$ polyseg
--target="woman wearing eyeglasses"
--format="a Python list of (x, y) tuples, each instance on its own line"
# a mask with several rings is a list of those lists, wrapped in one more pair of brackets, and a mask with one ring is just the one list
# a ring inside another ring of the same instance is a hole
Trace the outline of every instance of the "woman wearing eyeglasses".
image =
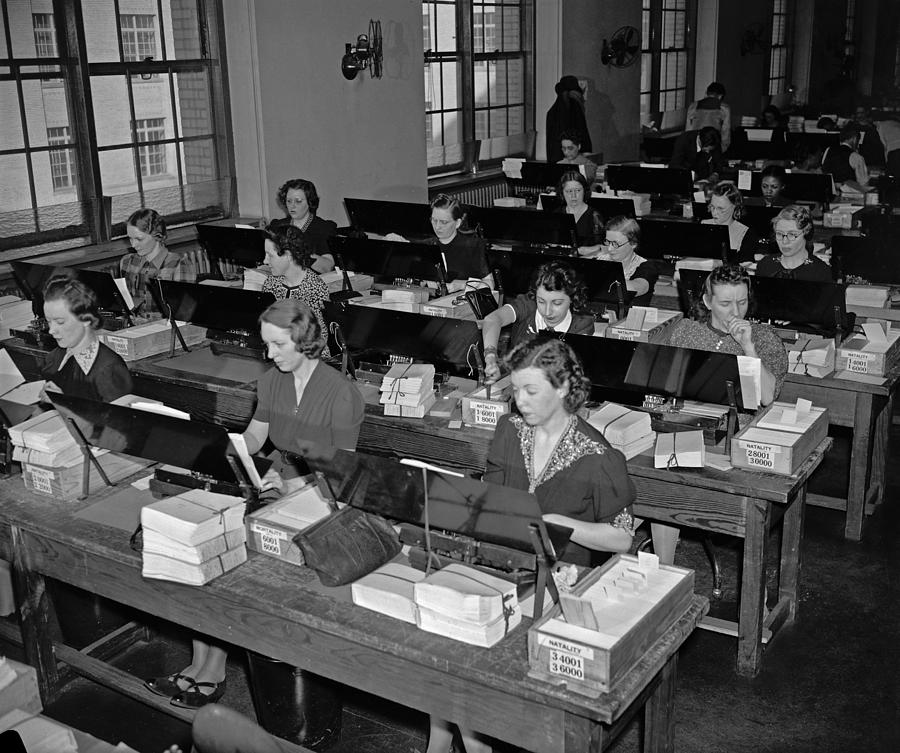
[(703, 220), (702, 224), (713, 224), (724, 225), (728, 227), (731, 252), (738, 252), (739, 261), (753, 261), (759, 245), (759, 236), (746, 225), (739, 221), (743, 213), (743, 198), (736, 185), (730, 181), (722, 181), (713, 186), (708, 206), (712, 218)]
[(654, 264), (637, 254), (640, 241), (640, 227), (635, 219), (625, 216), (616, 216), (607, 223), (604, 240), (600, 244), (598, 252), (589, 256), (593, 259), (621, 262), (623, 268), (627, 289), (636, 295), (631, 301), (632, 305), (649, 305), (659, 274)]
[(812, 254), (812, 246), (813, 226), (809, 212), (805, 207), (793, 205), (784, 208), (773, 220), (774, 235), (780, 254), (766, 256), (758, 262), (756, 272), (757, 276), (818, 282), (830, 282), (834, 279), (830, 266)]
[(557, 189), (558, 195), (564, 199), (565, 205), (563, 211), (573, 216), (575, 221), (578, 254), (582, 256), (591, 256), (600, 250), (600, 240), (603, 236), (603, 221), (601, 215), (589, 206), (586, 202), (586, 197), (590, 195), (590, 189), (588, 181), (580, 172), (572, 171), (564, 174), (560, 180)]

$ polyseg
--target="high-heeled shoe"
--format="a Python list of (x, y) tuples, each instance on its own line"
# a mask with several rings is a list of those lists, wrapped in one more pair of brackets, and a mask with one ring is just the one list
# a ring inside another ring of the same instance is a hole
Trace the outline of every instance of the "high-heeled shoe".
[[(197, 709), (207, 704), (218, 701), (223, 696), (226, 689), (226, 680), (224, 679), (219, 683), (209, 682), (196, 682), (186, 690), (181, 692), (173, 697), (170, 702), (174, 706), (190, 709)], [(210, 693), (203, 692), (202, 688), (213, 688)]]
[[(197, 682), (191, 677), (180, 673), (176, 673), (168, 676), (162, 676), (149, 679), (144, 682), (145, 687), (155, 694), (165, 697), (171, 698), (185, 691), (193, 686)], [(187, 687), (182, 687), (178, 682), (183, 681), (188, 683)]]

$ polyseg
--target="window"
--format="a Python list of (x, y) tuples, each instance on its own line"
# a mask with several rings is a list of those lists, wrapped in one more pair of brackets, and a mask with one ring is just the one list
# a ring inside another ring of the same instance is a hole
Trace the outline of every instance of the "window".
[(134, 14), (126, 15), (122, 14), (120, 18), (120, 28), (123, 59), (127, 61), (140, 61), (150, 57), (157, 57), (155, 22), (155, 16), (148, 14)]
[(641, 111), (647, 121), (652, 115), (686, 109), (693, 96), (692, 87), (694, 56), (693, 26), (696, 12), (693, 0), (643, 0), (642, 11)]
[(791, 37), (791, 5), (790, 0), (773, 0), (771, 38), (767, 93), (772, 96), (787, 92), (790, 85), (788, 79), (788, 73), (790, 69)]
[(194, 221), (229, 213), (233, 170), (228, 143), (227, 83), (222, 72), (223, 47), (221, 3), (183, 0), (0, 0), (0, 175), (0, 227), (0, 261), (98, 242), (124, 233), (124, 221), (135, 210), (145, 206), (157, 209), (173, 223)]
[(532, 0), (430, 0), (423, 3), (423, 28), (425, 51), (425, 123), (429, 170), (470, 169), (474, 160), (474, 152), (463, 147), (475, 140), (481, 140), (481, 158), (488, 160), (498, 160), (505, 156), (524, 152), (527, 132), (534, 127), (532, 84), (533, 76), (531, 49), (534, 9)]
[(846, 0), (844, 43), (844, 72), (852, 77), (855, 73), (856, 69), (855, 62), (856, 55), (855, 24), (856, 0)]
[[(53, 191), (59, 191), (72, 189), (76, 186), (74, 159), (74, 149), (69, 148), (65, 149), (50, 149), (49, 158)], [(47, 138), (49, 147), (71, 144), (71, 131), (69, 125), (60, 127), (51, 127), (47, 129)]]
[(158, 176), (166, 174), (166, 146), (158, 143), (143, 143), (147, 142), (157, 142), (165, 138), (165, 118), (153, 118), (139, 120), (135, 122), (136, 140), (139, 144), (138, 149), (141, 176), (146, 177)]

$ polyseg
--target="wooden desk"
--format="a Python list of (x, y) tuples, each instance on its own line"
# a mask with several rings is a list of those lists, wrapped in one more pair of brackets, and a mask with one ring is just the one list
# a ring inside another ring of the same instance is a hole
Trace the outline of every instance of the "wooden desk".
[(529, 678), (526, 641), (528, 620), (493, 649), (476, 648), (419, 630), (413, 626), (358, 607), (318, 584), (313, 571), (252, 553), (248, 562), (201, 588), (141, 578), (140, 556), (129, 549), (126, 532), (74, 518), (73, 512), (89, 502), (71, 503), (29, 493), (17, 479), (0, 488), (0, 555), (13, 559), (24, 641), (29, 662), (36, 667), (45, 704), (58, 692), (58, 657), (86, 676), (110, 685), (126, 687), (136, 699), (152, 704), (149, 694), (97, 659), (52, 642), (47, 626), (50, 608), (43, 578), (55, 578), (145, 612), (391, 700), (442, 717), (538, 753), (578, 753), (603, 750), (636, 712), (645, 711), (645, 752), (673, 750), (675, 677), (678, 650), (707, 609), (706, 599), (695, 596), (690, 607), (613, 691), (594, 700)]
[[(725, 473), (709, 469), (679, 472), (653, 468), (652, 456), (640, 455), (628, 462), (628, 469), (637, 489), (636, 516), (663, 523), (734, 536), (743, 539), (742, 578), (739, 591), (739, 615), (738, 624), (717, 622), (718, 629), (738, 637), (737, 670), (741, 675), (756, 676), (761, 665), (763, 644), (771, 640), (779, 628), (797, 618), (801, 558), (800, 554), (807, 480), (820, 463), (833, 440), (825, 439), (793, 478), (737, 469)], [(438, 432), (428, 425), (436, 419), (418, 420), (384, 416), (380, 406), (368, 405), (357, 449), (372, 454), (410, 456), (439, 465), (451, 465), (475, 472), (482, 472), (493, 432), (466, 427), (450, 431), (444, 421)], [(768, 533), (781, 522), (779, 601), (765, 617), (766, 562), (770, 543)]]

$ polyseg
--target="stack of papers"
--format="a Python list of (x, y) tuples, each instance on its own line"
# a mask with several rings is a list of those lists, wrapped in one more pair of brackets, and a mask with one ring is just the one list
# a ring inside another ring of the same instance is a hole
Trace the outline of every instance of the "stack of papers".
[(874, 285), (862, 285), (854, 284), (846, 286), (845, 297), (847, 306), (862, 306), (880, 308), (888, 308), (890, 305), (890, 288), (886, 286)]
[(242, 498), (196, 489), (146, 505), (140, 513), (144, 539), (142, 573), (144, 577), (178, 582), (193, 585), (202, 585), (246, 561), (246, 530), (243, 523), (245, 504)]
[(418, 624), (418, 608), (415, 602), (415, 585), (426, 577), (424, 572), (400, 563), (389, 562), (355, 582), (351, 586), (353, 603), (363, 607), (412, 624)]
[(11, 442), (18, 447), (51, 455), (77, 446), (64, 421), (58, 412), (54, 410), (33, 417), (8, 429)]
[(436, 401), (434, 390), (435, 367), (430, 364), (395, 364), (384, 377), (381, 384), (379, 402), (385, 406), (385, 415), (422, 418)]
[(620, 450), (629, 459), (653, 446), (655, 435), (651, 428), (651, 419), (649, 413), (633, 410), (615, 403), (606, 403), (600, 408), (591, 412), (588, 418), (588, 423), (601, 432), (614, 448)]
[(414, 584), (414, 597), (418, 610), (418, 624), (421, 629), (464, 642), (485, 647), (493, 646), (522, 621), (515, 584), (471, 567), (460, 564), (452, 564)]

